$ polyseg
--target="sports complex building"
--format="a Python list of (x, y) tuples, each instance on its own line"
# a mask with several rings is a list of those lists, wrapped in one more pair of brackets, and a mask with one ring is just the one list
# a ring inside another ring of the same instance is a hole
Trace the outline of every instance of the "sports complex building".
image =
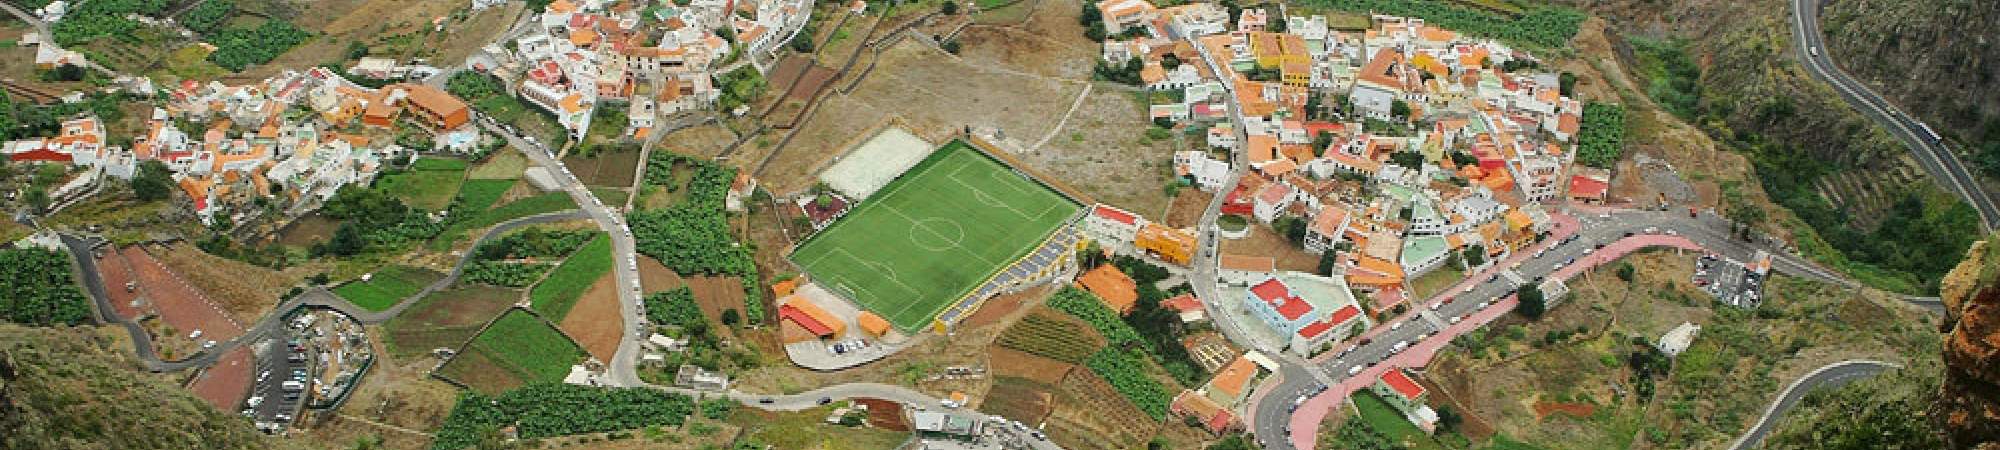
[(815, 283), (884, 318), (903, 333), (914, 333), (928, 327), (945, 332), (993, 296), (1018, 291), (1051, 279), (1072, 262), (1071, 255), (1082, 239), (1076, 227), (1087, 200), (1070, 190), (1034, 176), (1011, 163), (1009, 156), (976, 136), (961, 135), (937, 147), (896, 126), (882, 129), (821, 173), (820, 178), (829, 187), (859, 201), (847, 214), (797, 245), (789, 256)]

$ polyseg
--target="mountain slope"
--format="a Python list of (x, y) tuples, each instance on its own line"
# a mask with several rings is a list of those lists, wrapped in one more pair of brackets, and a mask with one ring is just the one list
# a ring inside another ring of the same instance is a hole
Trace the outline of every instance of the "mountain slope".
[(10, 324), (0, 324), (0, 449), (242, 449), (265, 448), (261, 438), (246, 420), (217, 411), (181, 388), (141, 375), (137, 362), (111, 347), (116, 344), (101, 338), (88, 328), (25, 328)]
[(1932, 124), (1940, 133), (1949, 136), (1956, 134), (1970, 142), (1985, 140), (2000, 143), (2000, 43), (2000, 2), (1969, 0), (1838, 0), (1828, 3), (1822, 13), (1823, 27), (1828, 37), (1830, 54), (1843, 63), (1844, 68), (1896, 103)]

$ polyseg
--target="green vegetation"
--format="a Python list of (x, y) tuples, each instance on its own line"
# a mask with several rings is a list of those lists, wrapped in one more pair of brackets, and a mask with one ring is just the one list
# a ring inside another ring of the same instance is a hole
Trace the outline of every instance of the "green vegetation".
[(516, 309), (504, 313), (486, 330), (474, 338), (468, 347), (467, 352), (481, 352), (502, 369), (529, 384), (548, 382), (560, 382), (567, 374), (571, 366), (583, 360), (586, 355), (580, 347), (544, 320), (532, 314)]
[(438, 274), (422, 269), (398, 265), (390, 265), (375, 271), (368, 281), (354, 281), (332, 289), (335, 294), (356, 305), (371, 311), (381, 311), (386, 310), (440, 278)]
[(554, 320), (561, 320), (587, 289), (611, 269), (613, 262), (609, 235), (599, 234), (550, 273), (548, 277), (533, 287), (530, 292), (530, 300), (535, 310)]
[(1511, 17), (1444, 0), (1310, 0), (1301, 3), (1306, 6), (1317, 6), (1342, 11), (1415, 17), (1424, 19), (1428, 24), (1464, 33), (1549, 49), (1562, 48), (1576, 32), (1587, 15), (1573, 8), (1554, 6), (1533, 7)]
[[(1359, 392), (1349, 397), (1359, 411), (1356, 420), (1351, 420), (1348, 425), (1361, 424), (1363, 430), (1376, 433), (1385, 438), (1387, 443), (1407, 444), (1381, 448), (1414, 449), (1429, 449), (1440, 450), (1444, 448), (1429, 435), (1404, 418), (1402, 414), (1372, 392)], [(1363, 439), (1359, 442), (1372, 442), (1367, 439)], [(1365, 446), (1349, 448), (1371, 448)]]
[(533, 439), (589, 433), (636, 429), (651, 426), (681, 426), (695, 410), (695, 401), (688, 396), (645, 388), (598, 388), (561, 384), (535, 384), (494, 397), (467, 392), (463, 394), (436, 434), (430, 448), (434, 450), (453, 450), (470, 447), (491, 448), (502, 441), (499, 431), (504, 426), (515, 426), (520, 438)]
[(52, 25), (51, 33), (58, 44), (65, 47), (72, 47), (100, 38), (112, 38), (129, 43), (138, 41), (135, 32), (144, 25), (128, 17), (130, 15), (156, 16), (166, 8), (168, 2), (164, 0), (95, 0), (84, 2), (74, 2), (62, 20)]
[(1631, 44), (1636, 61), (1637, 70), (1646, 82), (1645, 93), (1667, 111), (1684, 120), (1693, 121), (1698, 117), (1701, 110), (1702, 87), (1699, 82), (1700, 69), (1685, 50), (1686, 40), (1653, 40), (1635, 36), (1627, 36), (1626, 41)]
[(745, 66), (736, 70), (723, 74), (716, 79), (714, 85), (722, 89), (717, 104), (717, 109), (721, 111), (730, 111), (739, 106), (745, 105), (757, 98), (768, 88), (767, 82), (760, 73), (753, 67)]
[(642, 210), (628, 215), (629, 223), (637, 242), (637, 251), (654, 258), (680, 275), (722, 275), (739, 277), (745, 293), (745, 314), (753, 323), (763, 318), (762, 288), (757, 284), (756, 266), (752, 258), (754, 247), (737, 242), (730, 232), (725, 204), (728, 189), (736, 175), (735, 169), (712, 162), (669, 152), (654, 152), (647, 163), (645, 184), (678, 189), (673, 173), (676, 167), (687, 167), (695, 171), (686, 186), (686, 198), (666, 208)]
[(69, 257), (65, 252), (29, 247), (0, 250), (0, 318), (8, 322), (36, 326), (57, 325), (78, 325), (86, 322), (91, 311), (86, 299), (72, 279)]
[(1034, 249), (1081, 207), (959, 140), (944, 145), (841, 218), (797, 247), (791, 257), (822, 285), (833, 288), (907, 332), (921, 327), (997, 272)]
[(371, 248), (390, 248), (436, 236), (442, 228), (441, 224), (430, 219), (426, 211), (408, 206), (399, 198), (385, 189), (349, 185), (341, 188), (320, 210), (323, 215), (343, 221), (329, 241), (314, 244), (310, 252), (317, 255), (353, 256)]
[(197, 33), (207, 33), (215, 30), (227, 21), (235, 8), (234, 2), (230, 0), (202, 0), (200, 4), (182, 15), (179, 19), (180, 23), (189, 29)]
[(400, 170), (384, 173), (376, 183), (377, 187), (397, 195), (411, 206), (428, 210), (439, 210), (447, 208), (457, 192), (464, 177), (467, 165), (463, 160), (447, 158), (423, 158), (414, 163), (406, 170)]
[(1145, 342), (1132, 327), (1123, 321), (1118, 314), (1107, 307), (1095, 295), (1072, 286), (1068, 286), (1059, 291), (1047, 301), (1047, 306), (1082, 319), (1110, 341), (1111, 346), (1118, 347)]
[[(1948, 448), (1933, 418), (1937, 411), (1941, 381), (1935, 359), (1927, 359), (1912, 367), (1896, 370), (1836, 388), (1814, 390), (1780, 420), (1771, 435), (1766, 438), (1763, 447), (1776, 450), (1809, 449), (1859, 450), (1864, 449), (1923, 449)], [(1976, 393), (1962, 393), (1958, 395), (1981, 395)]]
[(234, 72), (240, 72), (252, 65), (266, 63), (312, 37), (311, 33), (300, 29), (286, 21), (273, 19), (264, 22), (256, 28), (228, 28), (214, 34), (208, 40), (218, 48), (208, 56), (209, 60), (219, 66)]
[(1114, 347), (1104, 349), (1089, 358), (1086, 364), (1093, 372), (1102, 377), (1120, 394), (1156, 421), (1164, 419), (1172, 396), (1163, 385), (1146, 373), (1143, 355), (1136, 357), (1124, 350)]
[(136, 197), (143, 201), (150, 201), (167, 199), (175, 187), (171, 177), (171, 173), (164, 163), (157, 160), (147, 160), (138, 165), (136, 172), (130, 181), (130, 185)]
[[(434, 251), (447, 248), (470, 230), (484, 228), (518, 218), (572, 209), (577, 206), (565, 192), (549, 192), (513, 201), (492, 209), (474, 210), (452, 215), (443, 230), (431, 244)], [(508, 181), (510, 186), (513, 180), (473, 180), (467, 182), (456, 208), (470, 209), (475, 202), (485, 201), (484, 196), (491, 194), (496, 201), (503, 189), (493, 190), (498, 184), (491, 181)]]
[(657, 333), (689, 342), (685, 351), (665, 353), (664, 367), (678, 367), (682, 364), (692, 364), (708, 370), (723, 370), (725, 361), (740, 369), (756, 365), (753, 355), (733, 349), (725, 352), (721, 341), (700, 309), (690, 288), (683, 286), (678, 288), (649, 295), (644, 300), (647, 316), (658, 323)]
[(997, 343), (1003, 347), (1068, 363), (1081, 363), (1099, 349), (1089, 338), (1083, 326), (1042, 315), (1028, 315), (1007, 329), (997, 338)]
[(524, 287), (532, 284), (551, 268), (553, 264), (538, 263), (495, 261), (478, 261), (467, 265), (462, 274), (462, 280), (466, 282), (477, 283), (508, 287)]
[(1587, 165), (1600, 168), (1610, 168), (1621, 158), (1626, 130), (1625, 111), (1622, 105), (1591, 102), (1585, 105), (1583, 113), (1581, 126), (1576, 139), (1577, 159)]
[(0, 449), (71, 449), (170, 450), (192, 449), (237, 450), (264, 449), (272, 444), (239, 415), (212, 407), (178, 384), (177, 379), (138, 371), (129, 344), (111, 342), (94, 327), (25, 327), (0, 323), (0, 355), (5, 355), (6, 431), (0, 433)]
[(1110, 259), (1111, 263), (1136, 282), (1137, 300), (1132, 310), (1123, 316), (1124, 322), (1147, 340), (1145, 348), (1158, 359), (1162, 367), (1178, 381), (1187, 385), (1196, 385), (1206, 376), (1202, 368), (1188, 354), (1183, 342), (1188, 330), (1180, 320), (1178, 312), (1162, 307), (1161, 303), (1171, 295), (1190, 292), (1192, 288), (1184, 284), (1174, 287), (1169, 291), (1163, 291), (1155, 286), (1170, 275), (1166, 269), (1134, 257), (1120, 255)]

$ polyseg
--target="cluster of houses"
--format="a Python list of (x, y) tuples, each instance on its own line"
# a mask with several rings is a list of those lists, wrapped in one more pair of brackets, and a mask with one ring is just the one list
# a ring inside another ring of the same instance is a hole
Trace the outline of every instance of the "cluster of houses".
[[(1375, 15), (1363, 29), (1333, 30), (1324, 16), (1281, 16), (1260, 8), (1245, 9), (1235, 15), (1215, 4), (1199, 2), (1159, 9), (1144, 0), (1106, 0), (1096, 4), (1113, 39), (1103, 43), (1103, 59), (1112, 65), (1139, 59), (1141, 81), (1152, 90), (1179, 93), (1151, 105), (1152, 117), (1188, 127), (1206, 127), (1207, 150), (1180, 151), (1172, 160), (1177, 174), (1200, 189), (1224, 196), (1223, 212), (1266, 224), (1303, 224), (1302, 249), (1313, 254), (1331, 253), (1338, 262), (1330, 276), (1367, 297), (1368, 317), (1409, 302), (1409, 282), (1453, 263), (1472, 271), (1531, 243), (1555, 224), (1541, 205), (1567, 193), (1572, 200), (1601, 201), (1609, 184), (1602, 172), (1567, 174), (1573, 155), (1569, 147), (1580, 125), (1582, 103), (1563, 95), (1558, 75), (1532, 71), (1538, 63), (1498, 42), (1469, 38), (1414, 18)], [(1275, 330), (1293, 334), (1303, 328), (1299, 318), (1334, 319), (1347, 303), (1335, 297), (1306, 313), (1280, 295), (1255, 295), (1274, 279), (1287, 287), (1269, 292), (1299, 290), (1256, 258), (1225, 258), (1223, 271), (1250, 275), (1231, 281), (1251, 291), (1247, 299)], [(1232, 174), (1245, 173), (1232, 187)]]
[(396, 84), (378, 88), (361, 87), (322, 67), (302, 72), (289, 71), (260, 82), (240, 85), (186, 81), (166, 91), (163, 103), (152, 110), (141, 129), (129, 136), (129, 145), (111, 145), (100, 119), (86, 115), (66, 120), (57, 136), (19, 140), (0, 144), (0, 153), (17, 162), (65, 164), (85, 168), (84, 177), (132, 178), (143, 161), (162, 162), (190, 203), (190, 207), (204, 223), (211, 223), (218, 214), (242, 215), (258, 210), (249, 206), (259, 198), (280, 200), (279, 204), (307, 208), (331, 197), (342, 185), (370, 183), (381, 168), (383, 159), (409, 153), (391, 138), (399, 124), (413, 124), (443, 149), (469, 149), (476, 145), (480, 134), (469, 125), (470, 110), (465, 103), (438, 88), (417, 84)]
[(532, 104), (551, 112), (574, 139), (581, 139), (588, 131), (597, 108), (624, 108), (627, 121), (621, 135), (645, 139), (661, 118), (712, 104), (721, 94), (711, 75), (732, 61), (772, 50), (802, 28), (812, 8), (807, 0), (694, 0), (682, 3), (616, 2), (604, 0), (555, 0), (505, 49), (498, 45), (487, 46), (485, 53), (498, 59), (500, 67), (489, 68)]

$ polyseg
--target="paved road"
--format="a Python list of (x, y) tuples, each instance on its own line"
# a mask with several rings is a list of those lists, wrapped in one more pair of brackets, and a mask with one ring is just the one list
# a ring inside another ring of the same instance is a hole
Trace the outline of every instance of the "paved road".
[(1767, 409), (1752, 428), (1730, 446), (1730, 450), (1746, 450), (1756, 447), (1771, 430), (1777, 420), (1792, 408), (1807, 394), (1820, 387), (1835, 387), (1858, 379), (1872, 376), (1890, 369), (1900, 368), (1900, 366), (1879, 361), (1859, 360), (1850, 360), (1833, 363), (1820, 368), (1793, 382)]
[(1833, 86), (1843, 99), (1909, 146), (1920, 165), (1947, 190), (1964, 199), (1978, 211), (1986, 232), (1992, 232), (2000, 220), (2000, 209), (1974, 176), (1949, 148), (1926, 132), (1922, 122), (1905, 113), (1840, 68), (1831, 58), (1822, 38), (1819, 21), (1820, 0), (1792, 0), (1793, 13), (1791, 19), (1794, 39), (1801, 47), (1797, 51), (1810, 75)]
[(619, 211), (615, 208), (602, 202), (555, 157), (549, 148), (507, 131), (483, 114), (475, 114), (478, 123), (489, 132), (507, 139), (511, 145), (527, 156), (533, 165), (547, 170), (558, 186), (570, 196), (586, 215), (611, 237), (614, 264), (612, 270), (616, 283), (624, 329), (618, 347), (611, 361), (604, 361), (608, 368), (605, 378), (609, 385), (630, 387), (645, 386), (636, 371), (639, 347), (644, 328), (641, 315), (639, 279), (636, 267), (636, 244)]

